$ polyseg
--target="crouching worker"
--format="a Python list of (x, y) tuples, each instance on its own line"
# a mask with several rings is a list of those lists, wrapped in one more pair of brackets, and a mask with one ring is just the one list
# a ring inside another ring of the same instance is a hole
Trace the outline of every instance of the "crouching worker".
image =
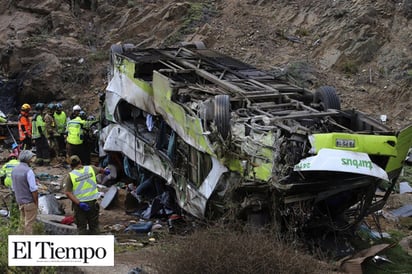
[(13, 153), (12, 153), (8, 156), (7, 161), (1, 168), (0, 171), (0, 176), (2, 179), (6, 187), (11, 188), (12, 184), (11, 174), (13, 169), (21, 162), (18, 160), (17, 159), (17, 155)]
[(75, 220), (79, 234), (88, 234), (93, 235), (99, 233), (99, 204), (97, 201), (99, 194), (97, 187), (96, 174), (101, 173), (105, 173), (104, 169), (91, 165), (83, 166), (81, 160), (77, 155), (74, 155), (69, 158), (69, 163), (72, 170), (63, 180), (63, 184), (67, 197), (72, 201)]

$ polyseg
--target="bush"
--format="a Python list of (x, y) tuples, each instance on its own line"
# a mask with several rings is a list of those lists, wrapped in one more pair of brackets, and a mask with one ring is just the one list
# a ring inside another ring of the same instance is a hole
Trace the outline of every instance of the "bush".
[(182, 24), (178, 30), (167, 38), (165, 42), (164, 41), (165, 46), (169, 46), (181, 41), (184, 41), (184, 36), (192, 33), (198, 27), (209, 21), (210, 17), (215, 16), (216, 12), (213, 7), (209, 2), (211, 1), (203, 1), (199, 3), (190, 3), (187, 13), (184, 15), (183, 20), (184, 20)]
[[(9, 201), (6, 201), (11, 212), (9, 220), (5, 218), (1, 220), (2, 222), (0, 228), (0, 273), (56, 273), (56, 267), (49, 267), (51, 266), (43, 267), (36, 267), (32, 266), (22, 267), (8, 266), (8, 234), (14, 235), (18, 230), (20, 217), (18, 207), (16, 203), (9, 203)], [(33, 228), (35, 234), (43, 234), (41, 225), (36, 224)], [(7, 198), (12, 198), (11, 196)]]
[(154, 268), (161, 273), (278, 273), (324, 273), (331, 272), (332, 268), (308, 255), (306, 255), (295, 245), (289, 244), (275, 238), (273, 233), (261, 231), (248, 233), (235, 231), (230, 230), (226, 228), (213, 228), (211, 229), (201, 230), (197, 231), (176, 243), (165, 245), (160, 255), (154, 259)]
[(354, 75), (359, 72), (359, 68), (357, 64), (354, 62), (349, 60), (345, 62), (341, 65), (341, 71), (348, 75)]

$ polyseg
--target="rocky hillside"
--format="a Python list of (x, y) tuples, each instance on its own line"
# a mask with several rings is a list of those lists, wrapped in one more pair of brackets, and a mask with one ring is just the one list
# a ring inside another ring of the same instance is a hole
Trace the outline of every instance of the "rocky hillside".
[(412, 64), (412, 0), (377, 0), (373, 1), (363, 0), (294, 1), (242, 0), (189, 1), (157, 0), (120, 0), (78, 1), (80, 6), (70, 7), (70, 0), (0, 0), (0, 45), (3, 74), (19, 84), (17, 105), (27, 101), (31, 103), (61, 101), (68, 107), (78, 102), (91, 113), (98, 109), (96, 94), (105, 89), (108, 55), (110, 44), (121, 42), (133, 43), (143, 47), (170, 46), (180, 41), (202, 40), (209, 47), (226, 53), (261, 68), (271, 70), (275, 73), (285, 73), (305, 87), (316, 88), (324, 84), (336, 86), (344, 107), (359, 109), (377, 118), (382, 114), (387, 114), (389, 125), (399, 128), (412, 122), (411, 108)]

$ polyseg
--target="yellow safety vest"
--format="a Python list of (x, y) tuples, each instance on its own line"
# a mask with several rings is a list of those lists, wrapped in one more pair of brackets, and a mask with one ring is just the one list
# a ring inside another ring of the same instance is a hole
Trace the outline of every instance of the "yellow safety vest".
[(1, 169), (0, 173), (3, 177), (5, 175), (4, 185), (7, 187), (11, 187), (12, 183), (11, 175), (12, 171), (20, 162), (20, 161), (16, 159), (12, 159), (3, 165)]
[(53, 115), (53, 116), (55, 120), (56, 125), (56, 129), (58, 133), (64, 133), (66, 128), (66, 122), (67, 118), (65, 112), (63, 111), (59, 114), (55, 112)]
[(78, 145), (83, 143), (83, 128), (85, 123), (86, 122), (79, 117), (75, 117), (77, 118), (68, 121), (67, 126), (67, 131), (68, 133), (67, 138), (67, 142), (70, 144), (74, 145)]
[(73, 170), (69, 173), (71, 180), (73, 184), (73, 193), (77, 198), (81, 202), (85, 202), (95, 200), (99, 197), (99, 193), (98, 193), (96, 177), (93, 168), (89, 166), (85, 166), (81, 169), (77, 169)]
[(36, 139), (41, 137), (40, 133), (38, 129), (38, 127), (41, 127), (43, 134), (45, 134), (45, 123), (41, 114), (35, 114), (33, 118), (32, 125), (32, 139)]

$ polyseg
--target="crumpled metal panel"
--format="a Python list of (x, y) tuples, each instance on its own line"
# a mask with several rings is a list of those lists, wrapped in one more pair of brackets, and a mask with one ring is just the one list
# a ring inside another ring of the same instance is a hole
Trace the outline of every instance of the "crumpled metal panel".
[(153, 84), (156, 110), (173, 130), (183, 139), (192, 146), (203, 152), (205, 152), (211, 155), (215, 155), (212, 147), (204, 131), (201, 119), (196, 117), (189, 113), (181, 106), (171, 100), (172, 94), (173, 93), (171, 85), (168, 78), (155, 71), (153, 73)]
[(216, 158), (212, 157), (212, 169), (201, 185), (198, 189), (189, 185), (184, 179), (175, 181), (173, 177), (173, 170), (167, 160), (161, 158), (152, 147), (135, 137), (135, 135), (126, 128), (120, 125), (112, 125), (108, 128), (102, 130), (107, 133), (107, 138), (101, 141), (104, 142), (103, 150), (121, 152), (141, 166), (147, 169), (166, 180), (168, 184), (175, 188), (178, 202), (180, 207), (197, 217), (203, 218), (206, 206), (207, 199), (210, 197), (222, 174), (228, 170)]
[(142, 141), (138, 139), (135, 135), (126, 128), (120, 125), (115, 125), (110, 131), (104, 143), (103, 150), (110, 151), (114, 151), (121, 152), (129, 158), (146, 169), (150, 170), (157, 175), (163, 178), (170, 184), (172, 183), (172, 171), (170, 165), (164, 164), (165, 160), (160, 158), (154, 150), (154, 149), (147, 145)]
[[(146, 91), (134, 82), (125, 74), (118, 71), (120, 70), (115, 70), (113, 77), (110, 81), (106, 89), (106, 105), (108, 114), (113, 114), (116, 106), (120, 99), (122, 99), (135, 106), (145, 111), (154, 115), (156, 114), (156, 112), (153, 100), (152, 92)], [(108, 117), (109, 120), (114, 121), (114, 118), (112, 117), (113, 120), (109, 119), (111, 117)]]

